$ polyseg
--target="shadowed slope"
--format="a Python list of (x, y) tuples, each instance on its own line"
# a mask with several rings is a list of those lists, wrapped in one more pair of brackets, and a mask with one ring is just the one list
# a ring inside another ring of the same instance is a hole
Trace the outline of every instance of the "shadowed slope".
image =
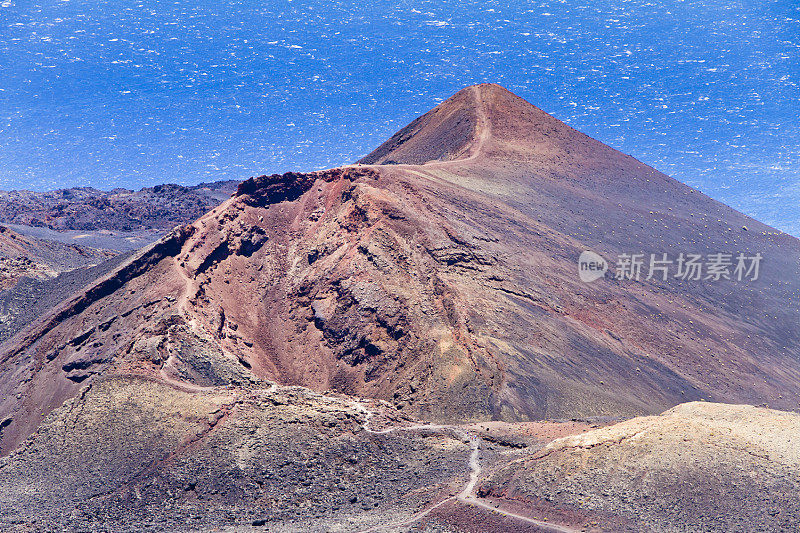
[(4, 226), (0, 226), (0, 291), (14, 286), (21, 278), (26, 277), (33, 279), (46, 279), (54, 277), (59, 273), (82, 267), (96, 265), (114, 256), (114, 252), (38, 239), (22, 235)]
[(480, 107), (475, 105), (480, 95), (475, 86), (461, 91), (426, 114), (416, 119), (405, 128), (399, 131), (377, 149), (357, 162), (361, 164), (423, 164), (430, 161), (447, 161), (469, 156), (477, 147), (480, 137), (485, 130), (485, 118), (479, 112)]

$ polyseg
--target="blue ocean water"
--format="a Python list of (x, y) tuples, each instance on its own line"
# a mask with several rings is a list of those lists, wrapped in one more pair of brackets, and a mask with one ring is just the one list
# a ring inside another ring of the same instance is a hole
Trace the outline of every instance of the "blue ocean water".
[(0, 0), (0, 188), (46, 189), (82, 185), (135, 188), (169, 181), (185, 184), (281, 171), (318, 169), (355, 161), (415, 117), (468, 84), (494, 80), (573, 126), (737, 208), (800, 236), (800, 89), (800, 8), (796, 0), (660, 0), (509, 2), (463, 0), (367, 2), (281, 0), (268, 2), (245, 0)]

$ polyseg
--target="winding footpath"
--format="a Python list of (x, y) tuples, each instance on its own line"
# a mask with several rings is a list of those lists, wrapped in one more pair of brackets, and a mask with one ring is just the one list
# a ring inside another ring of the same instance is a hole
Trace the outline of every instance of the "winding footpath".
[[(449, 433), (470, 444), (471, 452), (468, 463), (469, 467), (469, 478), (463, 489), (458, 495), (449, 497), (402, 521), (381, 525), (365, 530), (359, 533), (372, 533), (412, 525), (445, 504), (456, 501), (482, 508), (509, 518), (536, 526), (546, 532), (567, 533), (578, 533), (578, 530), (530, 518), (500, 509), (478, 498), (475, 491), (483, 470), (480, 460), (480, 454), (484, 440), (460, 427), (451, 425), (425, 424), (392, 427), (380, 430), (373, 429), (370, 425), (376, 413), (354, 400), (346, 403), (365, 417), (361, 426), (366, 432), (376, 435), (387, 435), (403, 431), (430, 431), (444, 434)], [(192, 316), (189, 305), (191, 294), (197, 290), (196, 284), (175, 259), (175, 267), (186, 285), (179, 299), (177, 307), (188, 319), (193, 330), (198, 326)], [(219, 391), (219, 387), (203, 387), (174, 379), (161, 367), (159, 376), (167, 383), (188, 392), (206, 392)], [(480, 112), (479, 129), (479, 144), (469, 159), (477, 157), (489, 135), (488, 121), (485, 116), (482, 105), (478, 105)], [(278, 385), (272, 381), (268, 393), (274, 392)], [(476, 92), (476, 100), (480, 94)]]
[(484, 441), (478, 436), (472, 434), (460, 427), (449, 425), (425, 424), (406, 426), (399, 426), (381, 430), (376, 430), (371, 427), (371, 421), (377, 413), (356, 402), (348, 404), (364, 416), (362, 427), (366, 432), (376, 435), (386, 435), (404, 431), (431, 431), (443, 433), (450, 433), (462, 440), (470, 442), (471, 452), (468, 463), (470, 471), (469, 479), (463, 489), (458, 495), (449, 497), (418, 513), (405, 520), (373, 527), (358, 533), (373, 533), (411, 525), (427, 516), (435, 510), (449, 502), (458, 501), (468, 505), (473, 505), (515, 520), (521, 521), (535, 526), (546, 532), (567, 533), (579, 533), (579, 530), (560, 525), (534, 519), (500, 509), (478, 498), (475, 489), (480, 480), (483, 469), (480, 460), (480, 453)]

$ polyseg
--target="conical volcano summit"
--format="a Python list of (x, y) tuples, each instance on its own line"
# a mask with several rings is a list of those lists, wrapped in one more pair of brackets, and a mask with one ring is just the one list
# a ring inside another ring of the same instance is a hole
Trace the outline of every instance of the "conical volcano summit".
[[(45, 314), (0, 347), (0, 525), (27, 529), (184, 530), (267, 525), (277, 531), (409, 531), (430, 525), (432, 531), (604, 531), (734, 527), (729, 512), (749, 497), (743, 492), (710, 499), (713, 488), (674, 497), (693, 502), (680, 517), (667, 512), (636, 479), (650, 470), (653, 487), (682, 473), (679, 442), (696, 458), (691, 476), (726, 475), (761, 460), (743, 452), (757, 440), (762, 423), (788, 434), (800, 425), (794, 412), (800, 407), (799, 242), (569, 127), (495, 83), (468, 87), (404, 128), (358, 163), (330, 170), (255, 177), (242, 183), (230, 200), (137, 253)], [(770, 504), (778, 506), (797, 473), (797, 447), (757, 441), (773, 466), (751, 478)], [(791, 513), (757, 515), (755, 504), (735, 517), (760, 527), (791, 527)], [(581, 277), (581, 255), (589, 251), (604, 270), (590, 282)], [(721, 465), (708, 446), (730, 447), (740, 466)], [(574, 457), (589, 449), (599, 469), (587, 473)], [(622, 440), (645, 431), (653, 442), (643, 447)], [(599, 471), (610, 486), (603, 504), (586, 502), (601, 495)], [(611, 464), (635, 456), (623, 475)], [(563, 479), (567, 467), (578, 473), (571, 484)]]

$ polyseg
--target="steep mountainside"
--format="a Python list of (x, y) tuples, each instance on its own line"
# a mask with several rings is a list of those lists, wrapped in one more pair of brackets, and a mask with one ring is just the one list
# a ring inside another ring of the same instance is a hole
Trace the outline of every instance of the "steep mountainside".
[[(94, 370), (123, 355), (138, 331), (170, 311), (206, 334), (260, 378), (388, 400), (418, 415), (440, 419), (526, 419), (658, 412), (683, 401), (703, 398), (796, 408), (800, 399), (797, 327), (798, 243), (575, 131), (496, 85), (469, 87), (441, 106), (439, 114), (456, 114), (465, 106), (480, 118), (474, 131), (462, 143), (470, 154), (463, 159), (422, 165), (360, 166), (321, 172), (256, 178), (242, 184), (234, 198), (143, 254), (137, 266), (113, 275), (106, 288), (90, 292), (8, 348), (6, 353), (43, 368), (65, 391), (74, 389), (68, 372), (47, 370), (73, 366), (75, 356)], [(764, 260), (758, 281), (617, 280), (610, 275), (590, 285), (579, 281), (576, 258), (589, 248), (610, 259), (622, 253), (762, 253)], [(126, 305), (149, 310), (156, 301), (164, 310), (125, 314)], [(64, 399), (51, 394), (52, 408)], [(386, 155), (402, 164), (400, 155)]]
[(449, 100), (447, 105), (439, 106), (417, 119), (394, 135), (374, 151), (357, 162), (361, 164), (422, 164), (432, 161), (447, 161), (467, 157), (475, 146), (473, 141), (480, 121), (485, 121), (485, 117), (481, 114), (481, 108), (475, 106), (472, 93), (468, 91), (461, 91)]
[[(164, 499), (189, 516), (206, 505), (230, 505), (231, 521), (241, 521), (254, 509), (270, 509), (270, 519), (283, 520), (316, 504), (313, 496), (295, 499), (283, 509), (279, 495), (310, 485), (330, 458), (303, 454), (304, 469), (294, 477), (256, 479), (251, 474), (275, 468), (263, 444), (313, 433), (320, 424), (332, 430), (321, 437), (321, 450), (339, 450), (378, 439), (384, 447), (405, 430), (370, 431), (375, 405), (396, 425), (414, 418), (448, 423), (630, 416), (656, 413), (691, 400), (764, 404), (791, 411), (800, 405), (798, 241), (755, 221), (574, 130), (495, 84), (467, 88), (412, 124), (362, 161), (370, 163), (317, 172), (263, 176), (243, 182), (233, 198), (135, 255), (0, 346), (0, 453), (11, 454), (0, 469), (8, 474), (0, 502), (28, 510), (36, 500), (24, 488), (51, 479), (56, 492), (71, 493), (87, 471), (81, 465), (42, 475), (44, 465), (73, 461), (49, 455), (53, 438), (67, 447), (57, 453), (79, 458), (92, 441), (124, 443), (102, 449), (101, 488), (64, 502), (85, 520), (128, 520), (138, 504), (157, 520)], [(398, 454), (413, 454), (432, 433), (443, 464), (423, 474), (445, 499), (419, 496), (425, 484), (406, 483), (369, 503), (412, 523), (442, 513), (457, 523), (479, 523), (468, 516), (490, 513), (485, 531), (503, 531), (521, 519), (486, 511), (473, 494), (482, 465), (517, 447), (513, 442), (483, 440), (466, 429), (418, 424), (411, 437), (424, 440), (386, 453), (383, 468)], [(758, 279), (692, 279), (666, 278), (615, 279), (620, 254), (670, 256), (725, 253), (763, 257)], [(270, 423), (263, 405), (277, 405), (277, 419), (304, 401), (299, 424), (257, 440), (249, 435)], [(580, 281), (577, 258), (588, 249), (608, 259), (612, 270), (591, 284)], [(357, 458), (341, 463), (343, 486), (370, 470)], [(410, 507), (396, 508), (411, 491), (425, 502), (442, 504), (420, 515)], [(114, 501), (118, 513), (97, 519), (98, 502)], [(471, 471), (458, 473), (446, 461), (454, 453)], [(346, 511), (338, 504), (317, 509), (322, 518)], [(257, 502), (235, 507), (236, 494), (258, 495)], [(274, 397), (300, 385), (304, 399)], [(408, 481), (409, 469), (399, 466), (393, 478)], [(544, 526), (529, 516), (523, 521), (531, 531)], [(329, 426), (320, 412), (337, 413)], [(136, 424), (124, 417), (131, 408)]]
[(12, 287), (4, 291), (0, 291), (0, 343), (4, 342), (34, 321), (45, 315), (53, 308), (116, 268), (129, 257), (130, 253), (118, 255), (93, 266), (84, 266), (59, 273), (56, 277), (37, 278), (28, 273)]

